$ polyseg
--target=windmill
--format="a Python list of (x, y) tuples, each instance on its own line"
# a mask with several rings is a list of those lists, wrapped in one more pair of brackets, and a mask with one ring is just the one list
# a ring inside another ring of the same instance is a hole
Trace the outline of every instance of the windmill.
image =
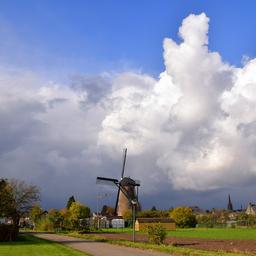
[(121, 178), (120, 180), (112, 178), (101, 177), (97, 177), (96, 182), (96, 184), (112, 185), (117, 186), (118, 190), (117, 192), (117, 196), (115, 206), (115, 214), (118, 216), (123, 216), (125, 212), (129, 209), (133, 209), (134, 210), (139, 207), (138, 198), (138, 187), (140, 186), (140, 182), (130, 178), (131, 177), (126, 177), (124, 176), (126, 161), (127, 152), (127, 148), (125, 148), (124, 151), (123, 165), (122, 166)]

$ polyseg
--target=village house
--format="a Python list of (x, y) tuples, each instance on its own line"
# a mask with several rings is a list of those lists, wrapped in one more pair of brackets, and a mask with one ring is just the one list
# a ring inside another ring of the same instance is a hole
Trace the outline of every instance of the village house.
[(245, 213), (248, 215), (256, 215), (256, 204), (253, 204), (250, 202), (247, 207)]

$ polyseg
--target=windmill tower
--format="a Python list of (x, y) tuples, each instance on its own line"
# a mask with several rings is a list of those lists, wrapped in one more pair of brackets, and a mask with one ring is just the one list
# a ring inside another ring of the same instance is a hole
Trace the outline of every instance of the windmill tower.
[(133, 205), (136, 205), (137, 210), (139, 206), (138, 199), (138, 188), (140, 185), (140, 183), (129, 177), (125, 177), (124, 175), (126, 162), (127, 153), (127, 149), (125, 149), (124, 152), (123, 164), (122, 166), (121, 179), (119, 180), (111, 178), (99, 177), (97, 177), (96, 182), (97, 184), (114, 185), (118, 187), (116, 202), (115, 207), (115, 214), (118, 216), (123, 216), (126, 211), (130, 209), (132, 209)]

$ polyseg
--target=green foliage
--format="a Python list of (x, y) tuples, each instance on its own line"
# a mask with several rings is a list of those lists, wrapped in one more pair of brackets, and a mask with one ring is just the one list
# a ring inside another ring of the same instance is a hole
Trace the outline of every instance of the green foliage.
[(36, 225), (36, 229), (40, 231), (46, 231), (50, 232), (54, 231), (54, 224), (51, 220), (48, 215), (44, 215), (46, 216), (43, 216), (37, 221)]
[(0, 196), (1, 200), (0, 207), (0, 216), (4, 216), (12, 218), (14, 225), (18, 228), (20, 217), (29, 212), (35, 202), (39, 201), (39, 189), (35, 186), (26, 184), (24, 181), (16, 180), (12, 180), (10, 181), (1, 179), (0, 184)]
[(152, 224), (147, 227), (147, 230), (149, 242), (156, 244), (158, 244), (158, 245), (163, 243), (167, 235), (167, 232), (165, 228), (160, 224)]
[(133, 210), (129, 209), (124, 213), (123, 218), (125, 221), (128, 221), (132, 219), (132, 211)]
[(143, 210), (145, 211), (141, 211), (137, 213), (137, 217), (142, 218), (164, 218), (169, 217), (169, 211), (159, 210)]
[(199, 216), (196, 217), (198, 225), (198, 227), (202, 227), (213, 228), (214, 224), (212, 216), (209, 214), (205, 215)]
[(172, 218), (175, 220), (177, 226), (181, 228), (188, 228), (195, 227), (197, 223), (195, 215), (193, 213), (191, 208), (183, 206), (175, 208), (171, 211), (170, 216)]
[(30, 218), (34, 223), (35, 224), (39, 221), (43, 212), (43, 210), (40, 206), (39, 204), (35, 204), (31, 209), (30, 212), (29, 217), (30, 215)]
[(70, 218), (70, 211), (68, 209), (64, 208), (62, 209), (61, 209), (59, 213), (60, 213), (61, 218), (60, 229), (63, 230), (71, 230), (72, 228), (72, 224)]
[(67, 203), (66, 208), (69, 210), (72, 204), (72, 203), (76, 202), (76, 201), (73, 195), (68, 199)]
[(0, 199), (1, 197), (0, 204), (0, 217), (9, 217), (14, 211), (14, 201), (11, 187), (7, 180), (3, 179), (1, 179), (0, 182)]
[(35, 230), (44, 231), (50, 231), (67, 230), (71, 230), (72, 228), (71, 222), (69, 218), (70, 218), (70, 214), (68, 210), (64, 209), (60, 211), (54, 208), (50, 209), (48, 213), (43, 213), (42, 209), (40, 207), (36, 206), (30, 211), (33, 213), (34, 217)]
[(105, 205), (102, 207), (101, 214), (101, 215), (106, 216), (114, 216), (115, 212), (115, 209), (109, 206)]
[(73, 202), (69, 210), (70, 214), (70, 216), (69, 217), (72, 224), (72, 228), (78, 230), (86, 228), (84, 229), (87, 229), (88, 228), (85, 221), (83, 220), (90, 217), (90, 208), (78, 202)]
[(62, 223), (63, 223), (63, 219), (60, 213), (57, 209), (52, 208), (51, 210), (50, 208), (48, 215), (49, 219), (53, 225), (54, 229), (61, 229)]

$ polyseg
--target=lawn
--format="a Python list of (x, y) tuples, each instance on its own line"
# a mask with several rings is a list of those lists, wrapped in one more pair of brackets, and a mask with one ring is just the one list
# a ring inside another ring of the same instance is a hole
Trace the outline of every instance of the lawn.
[(85, 256), (86, 254), (77, 251), (69, 248), (63, 245), (57, 243), (51, 242), (30, 236), (20, 235), (18, 241), (14, 242), (4, 243), (0, 243), (0, 255), (3, 256), (25, 256), (29, 255), (34, 256)]
[[(195, 238), (220, 239), (231, 239), (252, 240), (256, 240), (256, 229), (248, 228), (233, 228), (235, 229), (229, 228), (192, 228), (190, 229), (178, 229), (174, 231), (168, 231), (168, 236), (173, 237)], [(132, 229), (128, 228), (121, 229), (117, 229), (111, 228), (113, 229), (104, 229), (100, 232), (121, 233), (132, 233)]]
[(170, 231), (168, 232), (168, 236), (175, 237), (196, 238), (218, 239), (232, 239), (251, 240), (256, 240), (256, 229), (244, 228), (237, 228), (233, 229), (229, 228), (225, 228), (221, 229), (213, 228), (205, 229), (207, 228), (196, 228), (192, 229), (178, 229), (174, 231)]

